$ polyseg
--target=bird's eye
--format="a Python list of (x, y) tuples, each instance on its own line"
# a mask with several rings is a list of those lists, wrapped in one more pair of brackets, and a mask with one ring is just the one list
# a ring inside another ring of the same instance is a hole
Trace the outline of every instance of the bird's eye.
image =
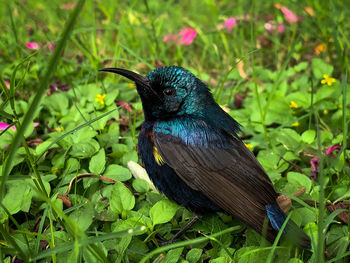
[(166, 88), (163, 90), (163, 94), (167, 97), (171, 97), (175, 95), (176, 93), (174, 89), (170, 88)]

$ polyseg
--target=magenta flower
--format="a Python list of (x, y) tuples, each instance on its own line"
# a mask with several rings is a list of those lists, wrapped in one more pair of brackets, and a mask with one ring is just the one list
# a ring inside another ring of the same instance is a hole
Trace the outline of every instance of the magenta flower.
[(193, 41), (195, 38), (197, 34), (197, 32), (196, 30), (189, 27), (184, 29), (183, 29), (179, 32), (178, 36), (181, 37), (180, 44), (181, 45), (190, 45)]
[(285, 27), (283, 25), (279, 25), (277, 31), (279, 33), (281, 33), (285, 31)]
[(54, 48), (56, 45), (56, 43), (51, 44), (49, 45), (49, 49), (52, 53), (54, 49)]
[(39, 45), (35, 42), (27, 42), (26, 46), (28, 46), (26, 47), (32, 50), (36, 50), (39, 49)]
[(123, 101), (121, 101), (117, 103), (117, 106), (122, 106), (122, 108), (128, 110), (126, 111), (132, 112), (133, 110), (131, 106), (131, 104), (130, 106), (127, 102)]
[(316, 180), (318, 172), (319, 172), (319, 167), (318, 169), (319, 162), (319, 158), (317, 157), (315, 157), (310, 160), (311, 172), (309, 178), (312, 180)]
[[(1, 122), (0, 123), (0, 130), (5, 130), (9, 125), (5, 123)], [(35, 122), (33, 123), (34, 127), (36, 127), (40, 124)], [(10, 128), (15, 131), (16, 129), (16, 127), (15, 126), (11, 126)]]
[(332, 153), (336, 150), (342, 149), (341, 148), (341, 146), (339, 145), (335, 145), (328, 147), (326, 151), (326, 154), (330, 156), (334, 154)]
[(231, 34), (233, 29), (236, 25), (236, 19), (232, 17), (225, 20), (225, 26), (227, 29), (229, 34)]
[[(7, 128), (9, 125), (5, 123), (1, 122), (0, 123), (0, 130), (3, 130), (7, 129)], [(15, 126), (13, 126), (9, 127), (13, 130), (16, 130)]]
[[(311, 171), (310, 175), (310, 179), (315, 180), (316, 180), (317, 175), (319, 171), (319, 158), (317, 157), (315, 157), (310, 160)], [(326, 151), (326, 154), (329, 156), (333, 156), (334, 151), (341, 149), (341, 146), (339, 145), (332, 145), (334, 146), (329, 146)]]

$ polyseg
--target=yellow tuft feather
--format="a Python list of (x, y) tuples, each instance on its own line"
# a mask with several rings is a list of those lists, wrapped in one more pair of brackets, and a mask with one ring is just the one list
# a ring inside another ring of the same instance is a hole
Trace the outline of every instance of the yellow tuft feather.
[(160, 166), (164, 164), (165, 163), (163, 159), (159, 153), (158, 152), (157, 148), (154, 146), (153, 147), (153, 154), (156, 161), (159, 166), (160, 164)]

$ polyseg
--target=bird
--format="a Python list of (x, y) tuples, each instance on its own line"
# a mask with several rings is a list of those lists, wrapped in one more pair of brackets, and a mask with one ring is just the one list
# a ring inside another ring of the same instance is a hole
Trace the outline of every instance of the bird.
[[(138, 151), (146, 170), (157, 189), (170, 199), (192, 211), (195, 215), (189, 223), (171, 239), (172, 242), (204, 215), (217, 212), (223, 212), (240, 220), (273, 243), (278, 233), (287, 217), (277, 203), (278, 194), (264, 169), (253, 154), (245, 145), (238, 135), (241, 130), (240, 124), (221, 108), (215, 101), (207, 85), (189, 71), (179, 66), (164, 66), (151, 71), (145, 76), (129, 70), (120, 68), (104, 68), (99, 71), (115, 73), (125, 77), (135, 82), (137, 91), (141, 99), (144, 115), (144, 120), (142, 124), (138, 140)], [(288, 220), (282, 233), (296, 245), (306, 249), (311, 247), (310, 239), (292, 220)]]

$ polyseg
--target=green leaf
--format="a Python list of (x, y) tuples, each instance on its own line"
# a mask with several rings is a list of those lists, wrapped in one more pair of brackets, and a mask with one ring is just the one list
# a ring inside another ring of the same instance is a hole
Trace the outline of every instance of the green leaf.
[(81, 231), (86, 231), (92, 223), (94, 215), (94, 211), (91, 204), (87, 206), (76, 210), (69, 215), (69, 218), (74, 222), (75, 222)]
[(105, 151), (102, 147), (98, 153), (91, 158), (89, 165), (89, 169), (91, 173), (98, 174), (102, 174), (103, 170), (104, 172), (106, 161), (105, 155)]
[(133, 151), (130, 151), (122, 156), (121, 161), (123, 165), (127, 166), (127, 164), (130, 160), (131, 161), (137, 162), (138, 160), (138, 155), (136, 151), (135, 150), (131, 150)]
[(124, 256), (125, 252), (129, 245), (132, 239), (132, 237), (130, 234), (129, 236), (125, 236), (120, 239), (115, 249), (116, 249), (118, 253), (118, 257), (115, 263), (119, 263), (122, 262), (123, 258), (125, 258)]
[(149, 183), (146, 181), (142, 179), (135, 179), (134, 181), (133, 179), (132, 185), (134, 189), (138, 192), (143, 193), (148, 191), (149, 189)]
[(266, 259), (268, 257), (269, 251), (270, 250), (257, 249), (260, 247), (253, 246), (249, 246), (247, 247), (243, 247), (237, 250), (235, 254), (234, 255), (235, 262), (242, 263), (261, 262), (262, 259)]
[(337, 97), (336, 90), (332, 87), (326, 86), (322, 86), (324, 87), (319, 88), (314, 96), (314, 103), (315, 103), (326, 100), (332, 99), (332, 97)]
[(153, 226), (157, 224), (162, 224), (168, 222), (172, 219), (176, 212), (178, 208), (178, 205), (171, 201), (167, 199), (159, 201), (150, 209), (150, 216), (152, 220), (153, 224)]
[[(146, 224), (144, 220), (143, 221), (143, 217), (138, 216), (136, 217), (130, 217), (124, 220), (121, 220), (117, 221), (113, 224), (114, 228), (113, 227), (113, 232), (116, 232), (131, 229), (129, 228), (142, 227), (146, 226)], [(139, 233), (142, 234), (146, 232), (147, 232), (147, 228), (145, 228), (143, 232)]]
[(68, 109), (69, 102), (67, 97), (65, 94), (61, 93), (55, 93), (50, 96), (46, 96), (43, 102), (50, 110), (50, 111), (56, 115), (64, 116), (66, 113)]
[[(192, 227), (194, 230), (202, 232), (206, 234), (210, 234), (219, 232), (228, 227), (217, 215), (213, 214), (209, 215), (207, 215), (203, 216), (201, 220)], [(217, 238), (217, 239), (221, 244), (218, 243), (214, 241), (210, 241), (213, 247), (215, 251), (221, 248), (221, 245), (228, 246), (232, 243), (232, 235), (228, 233), (224, 234)]]
[[(81, 129), (76, 131), (72, 134), (72, 136), (74, 143), (82, 143), (87, 141), (91, 139), (97, 135), (97, 132), (93, 130), (89, 127), (85, 127)], [(107, 118), (102, 118), (105, 119)]]
[(288, 263), (303, 263), (303, 261), (297, 258), (293, 258), (289, 259)]
[(139, 164), (132, 161), (129, 161), (127, 164), (129, 169), (131, 172), (134, 178), (138, 179), (142, 179), (146, 181), (149, 185), (149, 186), (153, 191), (158, 192), (158, 191), (151, 180), (150, 179), (145, 169), (140, 165)]
[(218, 257), (213, 259), (209, 262), (212, 263), (224, 263), (228, 262), (226, 257)]
[(76, 172), (80, 169), (80, 162), (75, 158), (69, 158), (66, 162), (65, 168), (63, 172), (63, 174), (70, 174)]
[(130, 210), (134, 207), (135, 203), (135, 198), (128, 188), (123, 184), (120, 182), (116, 182), (113, 188), (112, 193), (110, 200), (110, 204), (112, 211), (117, 212), (115, 213), (121, 214), (123, 211)]
[[(28, 185), (32, 188), (33, 198), (33, 200), (37, 201), (39, 200), (44, 202), (42, 194), (38, 192), (37, 188), (33, 180), (31, 179), (27, 179), (26, 181)], [(50, 184), (45, 180), (42, 181), (46, 192), (48, 196), (50, 196), (51, 188)], [(45, 179), (45, 177), (42, 178)]]
[(77, 144), (73, 144), (72, 149), (70, 153), (73, 157), (81, 158), (82, 159), (90, 157), (92, 157), (100, 148), (99, 144), (94, 140), (93, 139), (91, 140), (86, 142), (82, 142)]
[(309, 223), (317, 221), (316, 220), (316, 212), (315, 208), (311, 207), (300, 207), (302, 208), (297, 208), (293, 210), (293, 216), (294, 214), (294, 213), (299, 214), (301, 218), (301, 220), (300, 224), (304, 226), (305, 225)]
[(310, 178), (303, 174), (295, 172), (289, 172), (287, 175), (288, 182), (291, 184), (295, 185), (297, 188), (298, 189), (303, 186), (306, 187), (306, 193), (309, 193), (311, 189), (312, 183), (310, 179)]
[(295, 65), (293, 69), (297, 72), (299, 72), (306, 69), (308, 67), (308, 63), (304, 61), (305, 62), (302, 62), (296, 65), (296, 67)]
[(288, 150), (296, 150), (301, 147), (300, 146), (301, 137), (300, 136), (296, 131), (291, 129), (285, 128), (286, 129), (281, 129), (279, 132), (279, 136), (275, 139), (279, 142)]
[(24, 132), (28, 126), (32, 121), (39, 107), (41, 99), (44, 95), (53, 74), (55, 73), (59, 59), (62, 57), (62, 53), (64, 49), (66, 42), (69, 37), (79, 13), (81, 11), (85, 1), (80, 0), (77, 4), (74, 9), (69, 19), (66, 23), (64, 30), (60, 38), (60, 40), (55, 48), (53, 53), (50, 57), (49, 63), (42, 68), (45, 70), (39, 82), (40, 83), (38, 89), (36, 89), (34, 97), (21, 123), (22, 124), (16, 132), (15, 136), (8, 150), (7, 158), (4, 163), (4, 167), (2, 172), (2, 176), (0, 176), (0, 197), (2, 198), (4, 194), (5, 187), (5, 183), (13, 167), (13, 160), (15, 156), (17, 148), (22, 140)]
[(318, 235), (318, 226), (315, 222), (311, 222), (307, 224), (306, 224), (303, 229), (308, 236), (309, 236), (312, 242), (310, 243), (315, 243), (317, 247)]
[(202, 252), (203, 250), (199, 248), (194, 248), (190, 250), (186, 255), (186, 260), (190, 263), (196, 263), (200, 258), (202, 254)]
[(120, 181), (125, 181), (129, 180), (132, 176), (131, 177), (131, 172), (126, 168), (122, 166), (116, 164), (112, 164), (112, 165), (107, 166), (105, 173), (103, 175), (111, 179), (117, 180)]
[(174, 249), (173, 249), (168, 252), (165, 257), (162, 261), (162, 263), (177, 263), (179, 259), (184, 248), (182, 247)]
[(27, 182), (29, 180), (21, 181), (15, 180), (13, 181), (9, 181), (7, 184), (7, 192), (4, 198), (3, 197), (2, 203), (7, 209), (10, 213), (11, 214), (15, 214), (21, 210), (27, 212), (28, 212), (31, 203), (32, 195), (32, 191), (30, 187)]
[(316, 135), (315, 130), (306, 130), (301, 136), (303, 142), (310, 144), (313, 142), (314, 142), (315, 138)]
[(131, 242), (128, 248), (128, 252), (127, 252), (130, 262), (141, 262), (139, 261), (143, 258), (141, 257), (146, 254), (149, 250), (149, 249), (145, 242), (142, 241), (134, 237)]
[(316, 58), (312, 59), (312, 69), (313, 73), (317, 79), (319, 79), (323, 78), (323, 75), (326, 74), (330, 76), (332, 76), (331, 75), (333, 71), (333, 67), (334, 66), (330, 65), (323, 60), (319, 58)]
[[(83, 250), (83, 254), (84, 262), (93, 262), (102, 261), (102, 258), (106, 260), (108, 252), (106, 248), (104, 246), (102, 242), (97, 242), (92, 246), (94, 246), (94, 250), (86, 249)], [(96, 257), (96, 249), (98, 252), (99, 250), (99, 256), (101, 257)], [(92, 251), (95, 252), (95, 253), (92, 253)], [(103, 256), (105, 257), (102, 257)], [(101, 260), (98, 260), (99, 259)]]

